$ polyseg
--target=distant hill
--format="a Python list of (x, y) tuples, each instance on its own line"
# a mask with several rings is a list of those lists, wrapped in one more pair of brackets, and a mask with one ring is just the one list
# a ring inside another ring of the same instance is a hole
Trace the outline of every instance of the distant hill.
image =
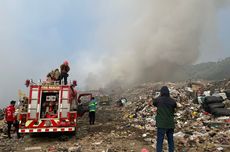
[(188, 66), (182, 67), (173, 75), (172, 80), (176, 81), (179, 80), (198, 79), (214, 80), (229, 79), (230, 77), (230, 57), (227, 58), (221, 61), (215, 62), (211, 62), (203, 63), (195, 65)]

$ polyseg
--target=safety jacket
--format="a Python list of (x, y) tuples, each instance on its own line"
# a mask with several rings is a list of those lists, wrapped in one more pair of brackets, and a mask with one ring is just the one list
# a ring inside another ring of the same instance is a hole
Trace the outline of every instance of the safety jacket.
[(16, 120), (15, 113), (15, 107), (13, 105), (9, 105), (5, 110), (5, 117), (6, 121), (15, 121)]
[(88, 108), (89, 106), (89, 111), (92, 112), (94, 111), (95, 113), (96, 109), (97, 103), (95, 99), (93, 101), (92, 99), (89, 103)]

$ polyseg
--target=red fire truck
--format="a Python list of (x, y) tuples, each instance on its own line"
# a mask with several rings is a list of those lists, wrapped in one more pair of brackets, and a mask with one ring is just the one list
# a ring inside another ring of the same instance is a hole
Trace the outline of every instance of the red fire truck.
[(75, 88), (77, 84), (75, 80), (73, 83), (65, 85), (60, 85), (57, 83), (51, 82), (53, 83), (44, 83), (36, 84), (32, 83), (28, 79), (26, 82), (27, 87), (29, 87), (28, 105), (27, 112), (21, 112), (19, 120), (19, 133), (28, 133), (51, 132), (75, 132), (77, 127), (77, 118), (83, 114), (78, 114), (77, 111), (78, 101), (81, 101), (80, 97), (84, 97), (88, 96), (89, 101), (93, 94), (81, 94), (79, 95)]

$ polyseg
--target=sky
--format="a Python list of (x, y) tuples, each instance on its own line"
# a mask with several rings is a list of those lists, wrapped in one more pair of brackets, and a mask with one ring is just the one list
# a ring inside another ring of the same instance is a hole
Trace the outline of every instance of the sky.
[(199, 62), (218, 61), (230, 56), (230, 29), (228, 28), (230, 25), (230, 8), (228, 4), (227, 6), (222, 8), (218, 10), (217, 15), (217, 22), (216, 20), (217, 28), (217, 38), (219, 42), (219, 48), (213, 47), (214, 48), (211, 53), (209, 53), (210, 49), (206, 49), (211, 45), (212, 45), (210, 41), (208, 44), (203, 44), (208, 46), (204, 46), (204, 48), (203, 50), (199, 50), (201, 51), (201, 55), (198, 60), (198, 62)]
[[(18, 90), (28, 91), (24, 85), (25, 79), (32, 79), (36, 82), (40, 79), (44, 80), (48, 72), (60, 66), (64, 60), (68, 60), (70, 64), (70, 75), (69, 79), (78, 81), (78, 85), (80, 89), (88, 88), (103, 87), (109, 84), (127, 81), (128, 85), (135, 81), (140, 82), (153, 76), (153, 73), (148, 73), (146, 78), (143, 74), (166, 60), (174, 66), (163, 66), (167, 69), (174, 69), (178, 65), (220, 60), (230, 56), (230, 9), (229, 0), (220, 0), (220, 2), (215, 2), (215, 0), (189, 0), (185, 2), (182, 0), (175, 0), (175, 3), (168, 0), (162, 2), (155, 0), (148, 0), (144, 1), (134, 0), (118, 0), (114, 1), (102, 0), (34, 0), (0, 0), (0, 66), (1, 70), (0, 89), (0, 106), (6, 106), (10, 100), (18, 100)], [(160, 70), (157, 80), (167, 74), (167, 72)], [(158, 61), (159, 55), (163, 52), (160, 58), (163, 60)], [(171, 42), (182, 42), (175, 45)], [(183, 36), (183, 40), (177, 38)], [(183, 58), (180, 62), (177, 58)], [(170, 51), (177, 49), (181, 51)], [(129, 74), (133, 76), (128, 78)], [(164, 46), (168, 43), (168, 47)]]

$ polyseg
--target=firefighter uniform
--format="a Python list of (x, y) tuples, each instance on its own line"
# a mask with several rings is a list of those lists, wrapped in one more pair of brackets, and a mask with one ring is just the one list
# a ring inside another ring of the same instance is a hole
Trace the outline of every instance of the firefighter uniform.
[(70, 70), (69, 64), (68, 61), (64, 61), (64, 62), (60, 67), (60, 71), (61, 71), (59, 79), (59, 84), (61, 84), (61, 81), (64, 77), (64, 84), (67, 85), (67, 77), (69, 76), (68, 73)]
[(15, 111), (15, 107), (14, 107), (16, 102), (15, 101), (11, 101), (11, 103), (5, 110), (5, 120), (7, 121), (8, 129), (8, 138), (11, 138), (11, 134), (10, 133), (12, 124), (15, 128), (16, 133), (17, 131), (17, 136), (19, 139), (20, 135), (18, 131), (19, 129), (19, 124), (16, 118)]

